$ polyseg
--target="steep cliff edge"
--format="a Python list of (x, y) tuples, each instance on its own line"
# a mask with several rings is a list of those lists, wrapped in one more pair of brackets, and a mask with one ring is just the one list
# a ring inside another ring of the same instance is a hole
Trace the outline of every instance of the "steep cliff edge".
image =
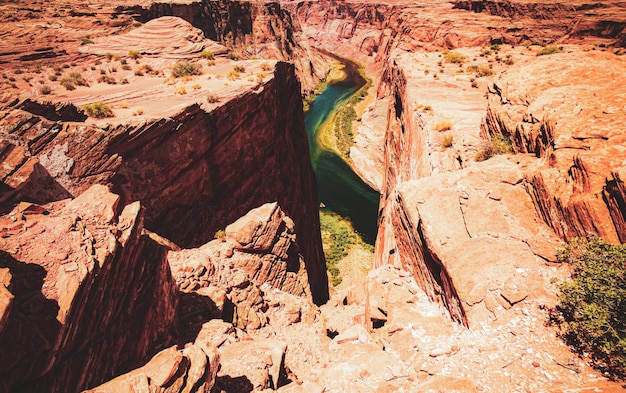
[(9, 216), (2, 217), (2, 233), (0, 257), (0, 271), (2, 278), (0, 317), (0, 350), (4, 365), (0, 369), (0, 388), (4, 391), (37, 392), (67, 392), (90, 386), (128, 369), (159, 348), (172, 342), (176, 330), (178, 301), (177, 290), (167, 259), (167, 250), (143, 234), (143, 210), (139, 202), (123, 206), (118, 196), (111, 193), (104, 186), (93, 186), (74, 200), (61, 202), (48, 206), (22, 204)]
[(164, 16), (174, 16), (184, 19), (203, 32), (206, 37), (233, 49), (248, 58), (256, 58), (275, 59), (292, 62), (295, 66), (305, 94), (311, 92), (320, 81), (324, 80), (329, 69), (328, 62), (321, 54), (310, 47), (308, 41), (302, 36), (299, 24), (293, 21), (290, 13), (283, 9), (279, 3), (236, 1), (229, 0), (215, 1), (204, 0), (199, 2), (183, 3), (154, 3), (147, 7), (133, 6), (125, 7), (121, 6), (116, 9), (121, 14), (131, 15), (137, 20), (144, 22)]
[[(122, 196), (124, 202), (139, 200), (147, 207), (146, 226), (182, 246), (197, 246), (211, 239), (214, 233), (252, 208), (264, 203), (277, 201), (294, 220), (305, 259), (315, 301), (322, 304), (328, 297), (326, 274), (320, 236), (315, 180), (310, 163), (306, 135), (304, 130), (300, 88), (292, 65), (278, 62), (272, 77), (245, 90), (235, 84), (237, 97), (218, 104), (194, 103), (199, 97), (191, 93), (178, 99), (175, 93), (170, 107), (159, 109), (161, 117), (147, 116), (139, 123), (131, 117), (126, 121), (67, 122), (46, 119), (26, 101), (15, 102), (0, 120), (5, 131), (2, 135), (13, 163), (4, 174), (5, 196), (26, 189), (34, 175), (52, 179), (60, 188), (54, 199), (78, 194), (93, 183), (108, 184)], [(140, 99), (148, 109), (151, 100), (156, 102), (164, 98), (154, 95)], [(177, 108), (183, 108), (177, 113), (170, 113)]]
[(516, 152), (533, 154), (540, 159), (534, 167), (526, 172), (526, 186), (541, 217), (563, 239), (596, 234), (612, 242), (626, 242), (626, 219), (624, 187), (623, 148), (625, 138), (617, 125), (626, 115), (623, 96), (624, 90), (620, 76), (626, 66), (623, 58), (608, 53), (578, 52), (543, 56), (531, 62), (512, 67), (497, 77), (489, 91), (489, 109), (482, 129), (488, 138), (503, 135), (511, 139)]

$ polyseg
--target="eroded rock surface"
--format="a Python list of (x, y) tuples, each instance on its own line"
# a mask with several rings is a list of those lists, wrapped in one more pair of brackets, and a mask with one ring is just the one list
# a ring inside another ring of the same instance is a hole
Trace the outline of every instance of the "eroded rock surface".
[(2, 308), (0, 339), (3, 364), (1, 372), (2, 390), (65, 392), (70, 385), (79, 389), (101, 382), (141, 360), (160, 346), (171, 343), (175, 329), (178, 300), (176, 286), (166, 259), (167, 250), (143, 234), (143, 209), (138, 202), (121, 207), (119, 196), (111, 193), (103, 186), (93, 186), (74, 200), (58, 202), (35, 209), (31, 206), (20, 205), (10, 215), (2, 217), (1, 262), (3, 275)]

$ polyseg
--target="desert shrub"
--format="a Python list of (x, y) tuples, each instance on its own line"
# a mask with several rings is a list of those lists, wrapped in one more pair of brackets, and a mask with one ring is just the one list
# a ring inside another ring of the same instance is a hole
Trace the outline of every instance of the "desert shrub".
[(245, 72), (245, 67), (241, 65), (235, 65), (233, 68), (234, 71), (241, 73)]
[(453, 135), (448, 135), (444, 137), (441, 142), (441, 146), (444, 148), (448, 148), (452, 146), (453, 144)]
[(561, 50), (559, 47), (555, 46), (546, 46), (537, 53), (537, 56), (548, 55), (560, 52)]
[(137, 59), (141, 57), (141, 52), (138, 50), (129, 50), (128, 52), (128, 56), (132, 59)]
[(52, 91), (51, 87), (47, 85), (43, 85), (39, 87), (39, 92), (44, 95), (47, 95), (51, 93)]
[(231, 70), (227, 75), (227, 79), (234, 81), (235, 80), (239, 79), (240, 74), (236, 71), (235, 70)]
[(491, 68), (483, 66), (482, 66), (470, 65), (472, 66), (468, 66), (466, 70), (469, 72), (471, 72), (475, 73), (476, 77), (479, 77), (490, 76), (494, 74), (494, 72)]
[(209, 50), (204, 50), (201, 54), (202, 57), (207, 59), (210, 60), (214, 60), (214, 56), (215, 57), (213, 52)]
[(127, 102), (123, 102), (119, 104), (120, 108), (124, 108), (124, 109), (129, 107), (129, 104)]
[(134, 116), (143, 115), (144, 113), (144, 109), (140, 108), (139, 108), (135, 109), (135, 110), (132, 115)]
[(120, 80), (120, 83), (123, 84), (129, 84), (129, 81), (125, 78), (124, 78)]
[(201, 65), (197, 63), (191, 62), (182, 62), (175, 65), (172, 70), (172, 76), (176, 78), (185, 76), (200, 75), (201, 73)]
[(216, 231), (214, 235), (214, 239), (221, 239), (225, 237), (226, 235), (226, 234), (225, 230), (221, 229), (217, 231)]
[(263, 81), (267, 76), (268, 75), (264, 72), (260, 72), (256, 75), (257, 81), (259, 83)]
[(262, 62), (260, 66), (263, 71), (270, 71), (272, 69), (271, 65), (267, 62)]
[(101, 75), (97, 80), (98, 83), (105, 83), (113, 85), (118, 83), (117, 82), (116, 79), (110, 76), (106, 75)]
[(88, 115), (92, 117), (99, 118), (113, 117), (114, 114), (110, 106), (102, 101), (98, 101), (93, 103), (84, 105), (83, 109)]
[(133, 21), (132, 26), (134, 27), (138, 27), (142, 26), (142, 23), (138, 21)]
[(597, 237), (587, 239), (577, 238), (556, 254), (560, 262), (572, 264), (574, 268), (571, 280), (562, 283), (560, 287), (559, 304), (555, 311), (562, 317), (557, 319), (566, 340), (578, 350), (591, 354), (594, 364), (620, 377), (626, 376), (626, 245), (612, 245)]
[(215, 60), (207, 60), (207, 66), (214, 66), (216, 64)]
[(113, 57), (114, 56), (113, 53), (109, 52), (107, 52), (103, 55), (109, 60), (111, 60)]
[(216, 94), (212, 93), (207, 96), (207, 101), (210, 103), (215, 103), (219, 102), (219, 96)]
[(462, 54), (458, 52), (452, 51), (448, 51), (444, 52), (444, 58), (445, 62), (450, 63), (457, 64), (461, 64), (466, 61), (466, 57)]
[(175, 88), (175, 93), (178, 94), (183, 95), (187, 94), (186, 87), (184, 86), (180, 86)]
[(48, 78), (50, 81), (57, 81), (58, 77), (57, 75), (53, 74), (51, 75), (49, 75)]
[(191, 86), (193, 87), (192, 88), (196, 90), (201, 89), (201, 85), (199, 84), (195, 84)]
[(508, 136), (501, 135), (497, 135), (492, 137), (489, 141), (485, 141), (480, 147), (474, 158), (475, 161), (484, 161), (495, 155), (513, 153), (513, 148), (511, 140)]
[(227, 55), (228, 58), (232, 60), (239, 60), (241, 57), (241, 53), (236, 51), (230, 51)]
[(435, 130), (441, 132), (449, 130), (451, 130), (453, 126), (452, 122), (448, 121), (442, 121), (435, 124)]
[(66, 88), (68, 90), (74, 90), (76, 86), (89, 86), (88, 82), (84, 79), (80, 73), (76, 72), (71, 72), (68, 77), (63, 78), (60, 80), (60, 84)]

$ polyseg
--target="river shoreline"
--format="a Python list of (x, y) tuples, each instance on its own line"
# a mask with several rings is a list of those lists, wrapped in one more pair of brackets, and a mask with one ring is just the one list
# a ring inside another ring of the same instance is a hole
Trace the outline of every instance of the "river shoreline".
[(325, 137), (320, 135), (326, 126), (332, 133), (334, 129), (328, 126), (342, 106), (357, 94), (363, 86), (367, 86), (367, 79), (363, 77), (359, 65), (349, 60), (329, 54), (342, 63), (345, 77), (328, 82), (322, 93), (314, 99), (305, 115), (305, 125), (309, 139), (312, 163), (318, 182), (318, 193), (320, 202), (329, 210), (349, 220), (358, 234), (369, 244), (374, 244), (377, 232), (377, 223), (379, 194), (374, 190), (357, 175), (352, 168), (349, 161), (337, 154), (337, 150), (324, 141)]

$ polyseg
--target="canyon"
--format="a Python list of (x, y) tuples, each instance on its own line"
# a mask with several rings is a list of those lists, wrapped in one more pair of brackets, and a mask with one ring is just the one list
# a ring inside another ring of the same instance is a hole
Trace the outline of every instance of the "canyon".
[[(0, 118), (0, 390), (10, 392), (210, 392), (383, 392), (400, 391), (511, 392), (623, 391), (622, 384), (590, 366), (591, 359), (564, 344), (556, 327), (548, 324), (549, 312), (558, 302), (558, 283), (569, 278), (572, 268), (557, 261), (557, 250), (574, 237), (596, 235), (616, 245), (626, 241), (626, 202), (623, 134), (626, 6), (620, 2), (442, 1), (314, 1), (252, 2), (243, 1), (103, 2), (91, 0), (78, 4), (63, 1), (1, 4)], [(330, 52), (358, 62), (372, 82), (353, 122), (355, 137), (347, 162), (380, 196), (375, 252), (353, 251), (341, 268), (346, 280), (339, 286), (329, 285), (320, 230), (318, 191), (305, 130), (302, 99), (324, 81), (334, 62)], [(113, 112), (102, 117), (87, 110), (99, 101)]]

